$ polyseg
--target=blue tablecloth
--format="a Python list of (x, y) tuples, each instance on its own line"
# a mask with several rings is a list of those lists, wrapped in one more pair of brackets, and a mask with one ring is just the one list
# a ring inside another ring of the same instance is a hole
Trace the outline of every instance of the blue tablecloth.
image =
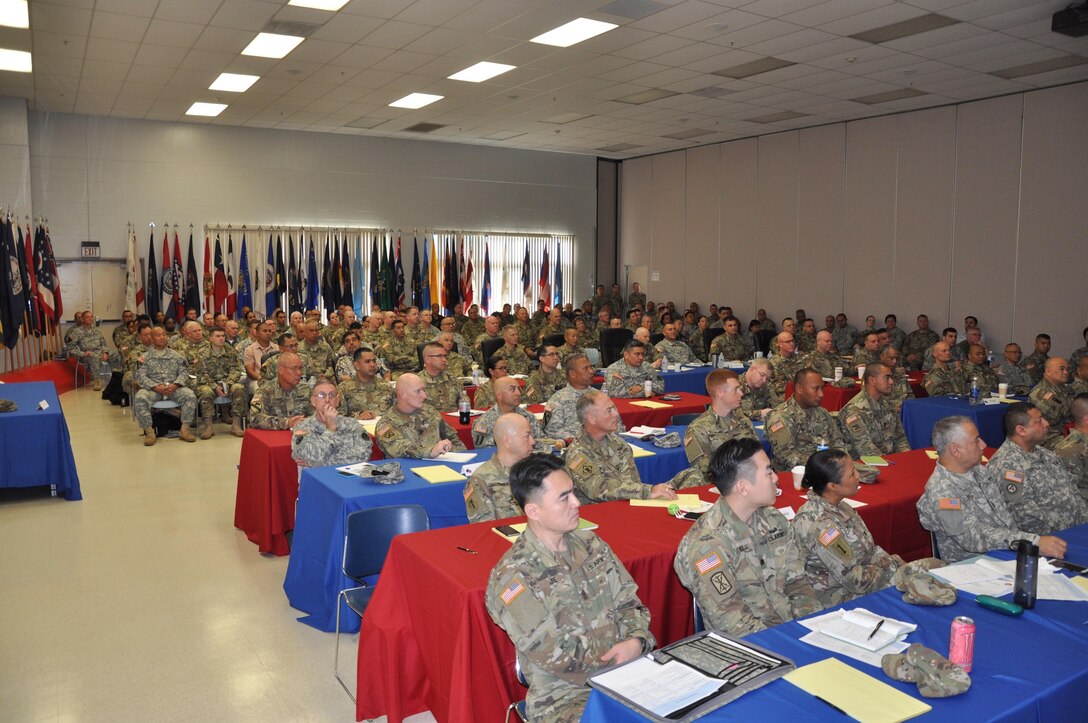
[(911, 447), (916, 449), (932, 446), (931, 436), (933, 427), (936, 422), (948, 416), (961, 415), (968, 416), (976, 423), (981, 437), (989, 447), (999, 447), (1005, 439), (1003, 424), (1003, 418), (1008, 405), (1004, 404), (984, 405), (986, 404), (972, 405), (967, 397), (943, 396), (904, 400), (901, 413), (904, 428)]
[[(69, 500), (82, 500), (77, 471), (71, 447), (70, 435), (55, 387), (51, 382), (26, 382), (0, 385), (0, 398), (16, 402), (19, 411), (0, 413), (0, 487), (25, 487), (53, 485), (57, 494)], [(38, 410), (37, 406), (42, 399), (48, 403), (48, 410)]]
[[(832, 656), (933, 706), (927, 718), (948, 721), (1059, 721), (1084, 720), (1083, 691), (1088, 682), (1088, 604), (1081, 602), (1042, 601), (1020, 618), (1012, 618), (978, 607), (973, 596), (960, 591), (957, 603), (948, 607), (924, 607), (905, 604), (893, 588), (848, 603), (845, 608), (863, 607), (879, 614), (918, 624), (918, 628), (907, 640), (921, 643), (943, 655), (947, 654), (952, 619), (960, 614), (973, 618), (977, 627), (971, 689), (963, 695), (942, 699), (922, 699), (915, 685), (891, 680), (878, 668), (804, 644), (798, 639), (809, 631), (795, 621), (750, 635), (747, 639), (795, 661), (800, 666)], [(842, 722), (846, 717), (786, 681), (780, 679), (705, 716), (701, 721), (792, 720)], [(642, 715), (593, 690), (582, 721), (645, 721)], [(1088, 564), (1088, 526), (1080, 526), (1059, 534), (1070, 543), (1068, 559)], [(1011, 558), (1011, 552), (999, 552), (994, 556)]]
[(665, 386), (665, 393), (685, 392), (703, 395), (707, 394), (705, 383), (706, 378), (713, 369), (710, 365), (691, 369), (683, 369), (679, 371), (670, 371), (661, 373)]

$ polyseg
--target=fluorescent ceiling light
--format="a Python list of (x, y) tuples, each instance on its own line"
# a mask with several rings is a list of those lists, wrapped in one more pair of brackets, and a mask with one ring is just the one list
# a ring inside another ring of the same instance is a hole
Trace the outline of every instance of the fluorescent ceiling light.
[(349, 0), (289, 0), (288, 5), (300, 7), (331, 11), (337, 11), (346, 4)]
[(560, 47), (568, 47), (618, 27), (614, 24), (585, 18), (578, 18), (566, 24), (531, 39), (532, 42)]
[(236, 92), (243, 92), (249, 89), (261, 76), (227, 73), (221, 73), (217, 79), (209, 86), (209, 90)]
[(0, 70), (29, 73), (32, 72), (32, 62), (31, 53), (24, 51), (13, 50), (0, 48)]
[(284, 57), (302, 42), (305, 38), (295, 36), (266, 33), (259, 33), (249, 45), (240, 52), (243, 55), (280, 59)]
[(186, 115), (203, 116), (213, 117), (217, 116), (228, 107), (227, 104), (199, 102), (194, 102), (186, 112)]
[(448, 79), (471, 82), (481, 82), (505, 73), (515, 68), (517, 66), (488, 62), (480, 62), (448, 77)]
[(0, 0), (0, 25), (18, 28), (29, 28), (28, 7), (27, 0)]
[(421, 108), (442, 99), (445, 96), (420, 93), (413, 93), (389, 104), (390, 107), (413, 109)]

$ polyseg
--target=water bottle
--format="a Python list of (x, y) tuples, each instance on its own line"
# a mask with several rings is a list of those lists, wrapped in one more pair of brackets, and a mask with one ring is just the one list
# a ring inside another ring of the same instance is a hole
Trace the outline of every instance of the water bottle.
[(472, 384), (475, 386), (479, 386), (480, 382), (480, 372), (478, 364), (473, 363), (471, 367), (471, 372)]
[(466, 400), (459, 402), (459, 422), (463, 425), (468, 425), (470, 418), (470, 403)]
[(644, 395), (647, 399), (652, 396), (652, 380), (648, 379), (644, 381)]
[(1037, 581), (1039, 558), (1039, 547), (1026, 540), (1019, 540), (1017, 544), (1017, 553), (1014, 589), (1014, 603), (1025, 609), (1032, 609), (1035, 605), (1037, 594)]
[(977, 376), (973, 376), (970, 391), (970, 404), (975, 405), (979, 404), (981, 395)]
[(669, 371), (669, 361), (667, 356), (663, 351), (661, 361), (661, 371)]

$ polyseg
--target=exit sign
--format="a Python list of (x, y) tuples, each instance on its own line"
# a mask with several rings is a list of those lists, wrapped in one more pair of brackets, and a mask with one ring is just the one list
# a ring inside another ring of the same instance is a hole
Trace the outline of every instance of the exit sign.
[(100, 258), (100, 242), (89, 241), (87, 242), (81, 242), (81, 258)]

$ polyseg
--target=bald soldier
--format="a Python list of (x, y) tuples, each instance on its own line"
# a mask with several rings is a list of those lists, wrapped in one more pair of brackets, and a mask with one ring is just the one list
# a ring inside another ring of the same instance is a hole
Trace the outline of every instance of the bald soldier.
[(1062, 357), (1051, 357), (1046, 360), (1043, 366), (1043, 377), (1029, 394), (1029, 399), (1038, 409), (1049, 425), (1047, 433), (1042, 442), (1042, 446), (1052, 449), (1062, 438), (1064, 425), (1070, 420), (1070, 412), (1073, 396), (1067, 385), (1069, 374), (1067, 362)]
[(292, 458), (302, 467), (319, 467), (337, 465), (346, 465), (369, 461), (371, 455), (372, 445), (370, 438), (355, 419), (338, 415), (338, 394), (336, 386), (332, 382), (320, 381), (314, 387), (309, 400), (315, 412), (294, 426), (292, 434)]
[(1055, 445), (1054, 450), (1065, 465), (1079, 489), (1080, 494), (1083, 498), (1088, 499), (1088, 393), (1080, 393), (1073, 400), (1070, 410), (1074, 425), (1067, 436)]
[(934, 366), (925, 374), (924, 386), (929, 396), (962, 395), (968, 393), (968, 386), (965, 381), (962, 371), (956, 368), (953, 362), (950, 345), (945, 341), (939, 341), (933, 347)]
[(496, 443), (493, 434), (494, 425), (500, 417), (509, 414), (520, 416), (529, 424), (533, 435), (541, 444), (554, 446), (560, 449), (565, 445), (561, 440), (544, 439), (544, 434), (534, 414), (520, 407), (522, 392), (519, 381), (510, 377), (504, 377), (494, 381), (495, 404), (486, 412), (475, 420), (472, 426), (474, 446), (478, 448), (492, 446)]
[(303, 371), (303, 360), (295, 352), (283, 352), (279, 357), (276, 380), (262, 384), (251, 401), (249, 414), (250, 426), (259, 429), (291, 429), (314, 411), (310, 403), (310, 388), (306, 385), (300, 384)]
[(493, 456), (478, 467), (466, 483), (464, 495), (467, 516), (470, 523), (514, 517), (523, 514), (521, 507), (514, 501), (509, 484), (510, 471), (514, 464), (531, 454), (535, 445), (535, 440), (529, 422), (517, 414), (504, 414), (495, 421), (493, 428), (493, 437), (497, 449)]
[(426, 405), (427, 396), (423, 379), (412, 373), (405, 373), (398, 379), (395, 403), (379, 421), (375, 430), (375, 436), (380, 449), (387, 458), (420, 458), (437, 457), (448, 451), (465, 451), (465, 445), (438, 412)]

